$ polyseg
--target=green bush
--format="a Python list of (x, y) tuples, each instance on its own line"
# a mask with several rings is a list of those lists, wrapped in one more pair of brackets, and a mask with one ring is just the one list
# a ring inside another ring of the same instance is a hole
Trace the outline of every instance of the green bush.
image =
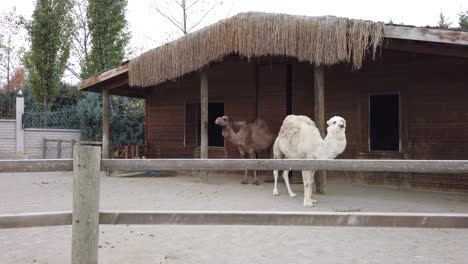
[[(111, 96), (110, 101), (110, 141), (112, 145), (119, 145), (136, 144), (140, 145), (144, 144), (144, 117), (143, 104), (142, 100), (116, 96)], [(102, 95), (93, 93), (87, 93), (86, 96), (79, 101), (77, 108), (80, 120), (81, 140), (102, 141)]]
[(87, 93), (83, 98), (79, 100), (77, 106), (77, 110), (79, 117), (79, 126), (81, 133), (81, 140), (92, 141), (102, 141), (102, 116), (101, 95), (94, 93)]

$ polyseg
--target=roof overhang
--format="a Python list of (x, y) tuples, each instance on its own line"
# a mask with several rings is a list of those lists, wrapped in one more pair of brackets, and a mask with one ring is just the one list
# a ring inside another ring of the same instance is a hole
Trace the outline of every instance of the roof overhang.
[(85, 91), (101, 93), (103, 89), (104, 90), (108, 90), (111, 94), (137, 98), (145, 98), (145, 94), (146, 90), (143, 88), (133, 89), (135, 88), (130, 88), (128, 81), (128, 66), (129, 61), (126, 61), (113, 68), (106, 70), (81, 81), (78, 85), (78, 90)]
[[(410, 52), (431, 54), (464, 58), (468, 58), (468, 32), (462, 31), (436, 29), (405, 26), (384, 25), (384, 38), (388, 41), (382, 45), (384, 49), (398, 50)], [(126, 61), (121, 64), (111, 69), (101, 72), (82, 81), (78, 84), (78, 89), (83, 91), (100, 92), (103, 90), (109, 90), (113, 94), (131, 97), (144, 98), (146, 94), (146, 89), (139, 87), (129, 87), (128, 76), (129, 61)]]

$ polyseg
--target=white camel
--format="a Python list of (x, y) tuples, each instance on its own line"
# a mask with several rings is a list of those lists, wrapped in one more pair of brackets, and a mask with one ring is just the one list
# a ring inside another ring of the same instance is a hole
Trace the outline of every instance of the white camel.
[[(288, 115), (284, 120), (277, 138), (276, 139), (273, 148), (273, 154), (275, 159), (333, 159), (343, 152), (346, 146), (346, 137), (345, 132), (346, 126), (346, 122), (344, 118), (337, 116), (333, 117), (327, 121), (327, 134), (324, 140), (314, 122), (309, 117), (301, 115)], [(312, 189), (314, 181), (314, 176), (315, 170), (311, 171), (302, 171), (304, 186), (304, 206), (313, 206), (317, 202), (313, 198)], [(290, 198), (297, 195), (291, 191), (288, 175), (289, 170), (283, 170), (283, 176)], [(277, 187), (278, 173), (276, 169), (273, 173), (274, 177), (274, 184), (273, 195), (279, 195)]]

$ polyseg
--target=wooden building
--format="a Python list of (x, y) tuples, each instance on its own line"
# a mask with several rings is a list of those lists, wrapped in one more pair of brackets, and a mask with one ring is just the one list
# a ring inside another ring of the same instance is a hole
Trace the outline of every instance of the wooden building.
[[(468, 32), (391, 25), (341, 18), (312, 18), (278, 14), (246, 13), (225, 20), (150, 51), (133, 60), (91, 77), (80, 83), (80, 90), (104, 93), (104, 102), (109, 94), (144, 98), (146, 107), (146, 143), (150, 145), (149, 158), (239, 158), (238, 150), (225, 142), (213, 121), (217, 116), (228, 115), (235, 120), (248, 122), (261, 116), (277, 134), (285, 116), (292, 113), (308, 115), (323, 129), (326, 119), (338, 114), (346, 119), (348, 146), (340, 158), (365, 159), (443, 159), (460, 160), (468, 158)], [(468, 175), (432, 175), (388, 173), (350, 173), (344, 173), (350, 179), (376, 184), (390, 184), (395, 186), (459, 191), (468, 191)], [(219, 37), (230, 44), (222, 47)]]

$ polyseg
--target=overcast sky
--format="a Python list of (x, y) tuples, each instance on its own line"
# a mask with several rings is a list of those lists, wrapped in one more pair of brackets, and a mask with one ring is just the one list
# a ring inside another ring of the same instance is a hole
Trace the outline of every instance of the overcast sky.
[[(325, 1), (305, 0), (224, 0), (223, 5), (219, 7), (204, 20), (200, 27), (204, 26), (241, 12), (252, 11), (272, 12), (314, 16), (330, 15), (387, 22), (391, 20), (396, 23), (401, 23), (418, 26), (435, 25), (441, 11), (445, 14), (453, 26), (457, 26), (457, 14), (468, 9), (468, 0), (394, 0), (390, 1), (372, 0), (329, 0)], [(173, 26), (156, 13), (153, 7), (156, 0), (128, 0), (127, 19), (132, 37), (130, 45), (139, 53), (160, 45), (168, 40), (175, 39), (179, 34)], [(30, 19), (34, 6), (35, 0), (0, 0), (0, 12), (9, 11), (15, 5), (17, 12)], [(163, 3), (169, 0), (157, 1)]]

